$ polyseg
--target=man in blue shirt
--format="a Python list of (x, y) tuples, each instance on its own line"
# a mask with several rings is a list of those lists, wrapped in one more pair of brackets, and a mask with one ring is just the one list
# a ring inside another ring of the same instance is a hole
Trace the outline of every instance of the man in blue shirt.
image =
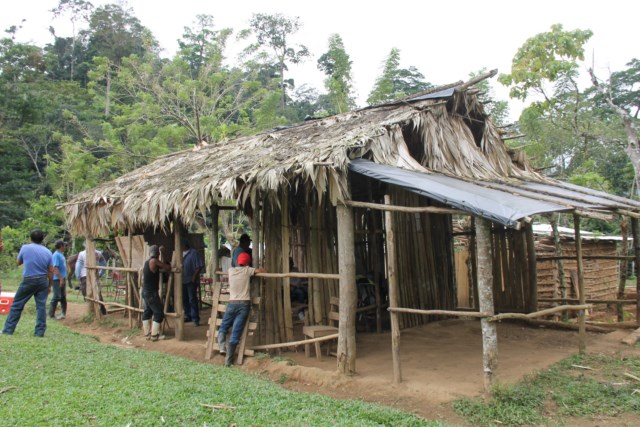
[(59, 240), (55, 242), (55, 250), (53, 257), (53, 295), (50, 303), (49, 314), (49, 318), (54, 319), (55, 318), (55, 311), (59, 302), (61, 306), (61, 315), (57, 318), (58, 320), (65, 319), (67, 310), (66, 287), (66, 276), (67, 278), (66, 263), (64, 253), (66, 249), (65, 241)]
[(193, 322), (195, 326), (199, 326), (200, 319), (199, 314), (199, 308), (198, 289), (200, 281), (200, 274), (204, 266), (204, 264), (197, 250), (191, 248), (189, 242), (185, 239), (183, 243), (185, 250), (183, 253), (183, 298), (184, 318), (185, 322)]
[(53, 278), (53, 271), (52, 254), (42, 243), (45, 234), (37, 229), (32, 231), (30, 235), (32, 243), (22, 246), (16, 261), (17, 265), (24, 265), (23, 272), (23, 279), (16, 293), (3, 329), (2, 334), (12, 335), (19, 321), (25, 305), (33, 295), (36, 303), (36, 322), (34, 336), (43, 338), (46, 328), (46, 301)]

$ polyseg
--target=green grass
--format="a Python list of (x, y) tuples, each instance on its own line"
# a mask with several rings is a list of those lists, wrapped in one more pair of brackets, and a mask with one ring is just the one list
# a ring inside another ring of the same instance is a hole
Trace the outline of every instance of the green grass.
[[(623, 374), (627, 373), (640, 377), (640, 357), (623, 358), (614, 356), (596, 355), (579, 356), (575, 355), (515, 385), (495, 387), (493, 398), (487, 402), (477, 399), (460, 399), (454, 403), (454, 408), (459, 415), (463, 416), (475, 425), (487, 426), (500, 425), (532, 425), (560, 423), (565, 417), (592, 416), (602, 415), (615, 416), (624, 413), (632, 413), (640, 415), (640, 397), (636, 391), (640, 385)], [(583, 369), (575, 366), (585, 366), (593, 369)]]
[[(290, 392), (273, 383), (241, 371), (193, 361), (161, 353), (103, 345), (88, 337), (72, 332), (57, 322), (49, 322), (44, 340), (33, 337), (35, 305), (30, 301), (13, 336), (0, 335), (0, 390), (6, 390), (0, 393), (0, 425), (33, 426), (49, 425), (62, 426), (90, 425), (101, 426), (226, 426), (234, 424), (240, 426), (332, 426), (416, 426), (441, 424), (424, 421), (410, 414), (365, 402), (336, 400), (321, 395)], [(212, 410), (200, 404), (233, 406), (232, 410)], [(0, 323), (4, 324), (5, 316), (0, 316)]]

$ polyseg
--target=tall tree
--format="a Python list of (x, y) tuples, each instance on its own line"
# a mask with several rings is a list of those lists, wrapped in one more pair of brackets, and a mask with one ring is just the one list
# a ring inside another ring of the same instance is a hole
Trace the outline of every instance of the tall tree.
[(400, 67), (400, 50), (396, 48), (392, 48), (387, 58), (384, 62), (381, 76), (377, 78), (373, 88), (369, 95), (367, 102), (371, 105), (376, 105), (413, 94), (424, 90), (432, 86), (432, 85), (424, 80), (424, 75), (418, 71), (416, 67), (412, 66), (405, 69)]
[(288, 64), (297, 64), (311, 55), (306, 46), (293, 44), (288, 39), (301, 28), (302, 24), (299, 17), (291, 18), (279, 13), (274, 15), (264, 14), (254, 14), (250, 22), (250, 26), (257, 40), (257, 44), (250, 46), (249, 51), (259, 51), (265, 46), (270, 49), (274, 57), (278, 67), (279, 73), (280, 88), (282, 92), (281, 99), (281, 109), (284, 113), (286, 102), (286, 93), (287, 85), (293, 86), (293, 79), (285, 80), (285, 73), (288, 69)]
[[(68, 15), (72, 26), (72, 36), (70, 41), (69, 64), (69, 79), (73, 80), (75, 75), (74, 72), (74, 68), (76, 60), (76, 43), (77, 39), (76, 32), (76, 24), (80, 22), (88, 22), (90, 16), (94, 8), (91, 2), (83, 0), (59, 0), (58, 5), (51, 10), (55, 18), (64, 15)], [(55, 32), (53, 28), (51, 28), (51, 32), (55, 37)]]
[(326, 77), (324, 82), (328, 95), (331, 107), (329, 113), (341, 113), (349, 110), (356, 105), (352, 93), (352, 77), (351, 70), (352, 62), (349, 56), (346, 52), (342, 39), (339, 34), (332, 34), (329, 38), (328, 51), (321, 56), (318, 61), (318, 68), (325, 73)]

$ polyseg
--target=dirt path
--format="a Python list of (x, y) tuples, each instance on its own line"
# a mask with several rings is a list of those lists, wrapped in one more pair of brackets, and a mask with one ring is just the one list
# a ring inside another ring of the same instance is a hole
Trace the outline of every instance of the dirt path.
[[(357, 338), (357, 375), (346, 379), (336, 373), (336, 359), (324, 356), (322, 361), (305, 357), (302, 347), (296, 352), (283, 352), (280, 358), (249, 357), (240, 368), (280, 383), (291, 390), (326, 394), (340, 399), (359, 399), (379, 403), (413, 413), (432, 420), (441, 420), (461, 425), (465, 422), (453, 412), (449, 404), (453, 399), (463, 396), (477, 396), (483, 391), (481, 332), (479, 322), (472, 320), (446, 320), (403, 331), (401, 338), (401, 359), (403, 382), (399, 385), (393, 385), (390, 334), (359, 334)], [(577, 337), (575, 332), (533, 328), (511, 323), (500, 323), (498, 327), (499, 365), (497, 376), (500, 383), (513, 383), (578, 351)], [(207, 327), (185, 325), (185, 341), (178, 341), (172, 337), (172, 330), (167, 331), (168, 339), (151, 343), (136, 335), (127, 338), (128, 322), (120, 313), (109, 314), (101, 325), (81, 322), (86, 306), (78, 304), (70, 304), (65, 325), (81, 333), (95, 336), (103, 343), (163, 352), (207, 363), (222, 365), (222, 357), (217, 355), (210, 361), (204, 361)], [(634, 354), (640, 356), (640, 349), (622, 345), (620, 341), (629, 331), (617, 331), (607, 334), (588, 334), (587, 348), (589, 352), (612, 354)]]

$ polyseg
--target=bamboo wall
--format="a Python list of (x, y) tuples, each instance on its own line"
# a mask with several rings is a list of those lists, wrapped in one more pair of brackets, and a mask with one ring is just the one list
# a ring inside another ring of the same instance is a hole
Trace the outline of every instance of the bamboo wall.
[[(585, 294), (587, 299), (615, 299), (620, 278), (620, 268), (618, 260), (597, 260), (585, 259), (583, 262), (584, 268)], [(561, 297), (560, 290), (560, 280), (558, 272), (558, 261), (554, 260), (538, 262), (538, 294), (540, 298), (554, 298)], [(583, 256), (604, 255), (617, 256), (617, 243), (612, 240), (583, 240), (582, 244)], [(577, 272), (577, 260), (563, 260), (565, 275), (565, 284), (568, 298), (578, 298), (577, 294), (571, 284), (571, 272)], [(543, 238), (536, 241), (536, 251), (538, 256), (556, 256), (553, 238)], [(564, 256), (576, 256), (574, 239), (561, 239), (562, 252)], [(552, 303), (540, 303), (541, 307), (552, 305)]]

